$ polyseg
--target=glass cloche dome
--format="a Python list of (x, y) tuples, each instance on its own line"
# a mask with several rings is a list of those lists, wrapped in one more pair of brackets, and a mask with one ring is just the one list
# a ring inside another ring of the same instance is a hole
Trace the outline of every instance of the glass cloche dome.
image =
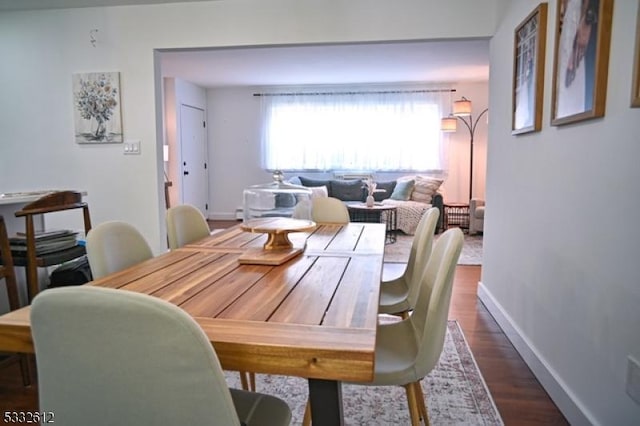
[(284, 181), (284, 177), (282, 171), (275, 171), (273, 174), (273, 182), (265, 184), (254, 185), (245, 189), (243, 193), (243, 220), (246, 222), (252, 219), (274, 217), (286, 217), (311, 220), (311, 190), (302, 186), (295, 185)]

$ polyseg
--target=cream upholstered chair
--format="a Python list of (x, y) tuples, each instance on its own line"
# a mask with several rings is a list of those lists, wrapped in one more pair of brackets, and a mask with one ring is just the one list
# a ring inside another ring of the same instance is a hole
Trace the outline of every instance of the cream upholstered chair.
[(168, 238), (169, 248), (173, 250), (182, 246), (210, 235), (210, 229), (206, 219), (200, 210), (191, 205), (179, 205), (168, 209), (166, 216)]
[[(153, 257), (152, 252), (146, 241), (136, 228), (124, 222), (116, 221), (102, 223), (91, 230), (87, 236), (86, 242), (87, 254), (93, 278), (97, 279), (112, 273), (122, 270)], [(246, 373), (240, 372), (241, 381), (244, 389), (255, 390), (255, 376), (252, 372), (247, 380)]]
[[(406, 392), (412, 425), (419, 425), (421, 416), (429, 424), (427, 412), (420, 382), (436, 365), (443, 349), (454, 276), (456, 265), (462, 249), (463, 241), (463, 232), (458, 228), (452, 228), (443, 233), (435, 242), (432, 252), (421, 279), (417, 302), (412, 314), (408, 318), (392, 323), (378, 324), (376, 341), (374, 378), (372, 382), (356, 384), (379, 386), (394, 385), (404, 386)], [(308, 423), (310, 409), (307, 403), (304, 425)]]
[(31, 327), (38, 366), (39, 392), (39, 408), (43, 411), (55, 413), (55, 419), (69, 425), (241, 425), (290, 425), (291, 412), (286, 403), (276, 397), (228, 388), (217, 356), (209, 340), (197, 323), (180, 308), (154, 297), (133, 292), (88, 286), (49, 289), (34, 299), (31, 309)]
[(145, 239), (135, 227), (127, 223), (119, 221), (111, 221), (102, 223), (91, 230), (86, 237), (86, 250), (93, 279), (97, 279), (109, 274), (114, 273), (153, 257), (153, 253)]
[[(206, 219), (199, 209), (191, 205), (180, 205), (168, 209), (166, 216), (167, 228), (169, 247), (172, 251), (191, 242), (196, 241), (210, 235), (210, 229)], [(239, 372), (243, 389), (255, 391), (256, 387), (254, 373)]]
[(421, 279), (420, 273), (424, 268), (431, 254), (435, 229), (440, 215), (439, 209), (434, 207), (427, 210), (421, 219), (414, 235), (407, 265), (403, 274), (396, 279), (381, 282), (379, 313), (400, 315), (406, 318), (408, 312), (414, 308), (420, 287)]
[(463, 246), (463, 233), (458, 227), (445, 231), (436, 241), (422, 278), (415, 308), (409, 317), (398, 322), (387, 324), (379, 324), (377, 333), (374, 380), (367, 385), (403, 385), (406, 390), (409, 408), (413, 425), (420, 424), (419, 418), (423, 417), (428, 425), (428, 418), (420, 382), (437, 364), (443, 348), (455, 270)]
[(469, 235), (473, 235), (478, 233), (483, 232), (484, 224), (485, 204), (485, 200), (475, 199), (470, 199), (469, 220)]
[(349, 212), (345, 204), (339, 199), (331, 197), (318, 197), (312, 199), (312, 221), (319, 223), (326, 223), (345, 224), (350, 222)]

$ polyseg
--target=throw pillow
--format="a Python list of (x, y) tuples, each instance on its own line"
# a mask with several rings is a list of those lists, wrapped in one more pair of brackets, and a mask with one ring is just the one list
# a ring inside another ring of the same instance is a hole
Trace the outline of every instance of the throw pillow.
[(330, 181), (331, 180), (324, 180), (308, 178), (301, 176), (300, 175), (299, 179), (302, 185), (306, 187), (316, 187), (325, 186), (329, 189)]
[(376, 189), (381, 189), (386, 190), (383, 192), (378, 192), (374, 193), (374, 200), (377, 202), (390, 198), (396, 186), (396, 181), (391, 181), (387, 182), (377, 182), (377, 186)]
[(312, 192), (311, 197), (312, 199), (317, 198), (324, 197), (328, 197), (328, 190), (326, 186), (321, 186), (319, 187), (308, 187), (311, 191)]
[(296, 199), (294, 195), (289, 193), (276, 193), (275, 196), (275, 208), (290, 208), (296, 205)]
[(443, 182), (442, 179), (424, 176), (416, 176), (414, 187), (410, 197), (412, 201), (422, 202), (427, 204), (431, 203), (433, 197)]
[(330, 189), (331, 197), (337, 198), (343, 201), (365, 201), (366, 193), (361, 180), (357, 179), (358, 180), (330, 180)]
[(390, 199), (402, 201), (406, 201), (409, 200), (412, 191), (413, 191), (415, 180), (407, 180), (405, 181), (398, 181), (390, 197)]

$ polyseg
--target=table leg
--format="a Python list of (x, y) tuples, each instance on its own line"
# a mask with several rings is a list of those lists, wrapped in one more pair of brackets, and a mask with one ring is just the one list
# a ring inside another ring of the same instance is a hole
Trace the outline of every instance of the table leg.
[(313, 379), (309, 379), (309, 395), (311, 407), (312, 424), (315, 426), (334, 425), (344, 425), (341, 386), (341, 382), (332, 380)]
[(391, 244), (395, 243), (397, 239), (396, 232), (397, 234), (397, 218), (396, 209), (388, 209), (387, 212), (387, 221), (386, 228), (387, 226), (386, 237), (386, 243)]

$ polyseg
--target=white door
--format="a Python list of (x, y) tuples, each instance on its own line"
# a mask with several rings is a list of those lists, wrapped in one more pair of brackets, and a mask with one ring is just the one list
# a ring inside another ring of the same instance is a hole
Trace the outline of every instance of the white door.
[(208, 208), (208, 188), (207, 155), (205, 120), (204, 110), (182, 104), (180, 107), (180, 128), (181, 148), (182, 198), (183, 204), (190, 204), (199, 208), (206, 217)]

